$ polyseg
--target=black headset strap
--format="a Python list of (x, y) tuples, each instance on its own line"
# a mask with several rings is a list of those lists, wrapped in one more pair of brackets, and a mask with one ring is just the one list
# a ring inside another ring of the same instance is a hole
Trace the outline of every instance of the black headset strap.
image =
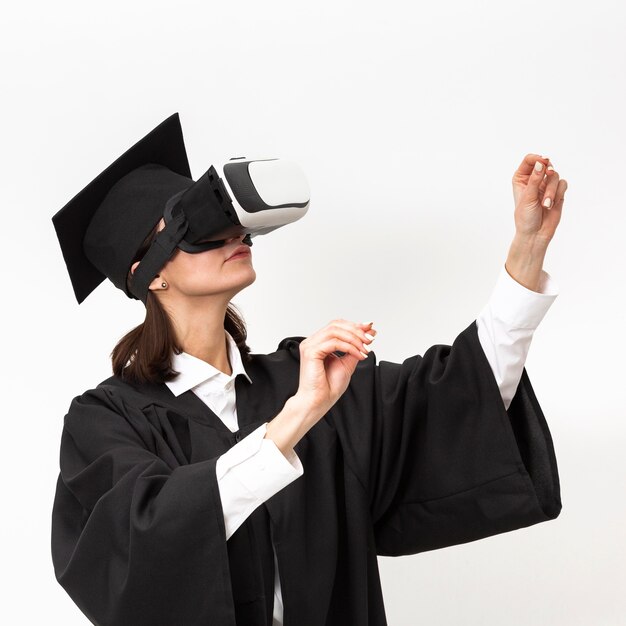
[[(198, 253), (221, 247), (226, 243), (226, 240), (222, 240), (206, 242), (199, 244), (193, 244), (188, 242), (182, 237), (178, 244), (178, 248), (189, 253)], [(184, 189), (174, 195), (167, 201), (164, 211), (164, 218), (166, 225), (172, 218), (172, 214), (175, 209), (182, 210), (177, 206), (181, 196), (188, 190)]]
[[(181, 190), (168, 199), (165, 206), (163, 217), (166, 226), (158, 232), (150, 247), (133, 273), (130, 282), (130, 291), (145, 304), (150, 283), (171, 257), (177, 247), (187, 252), (194, 253), (223, 246), (227, 240), (206, 242), (199, 245), (189, 244), (183, 240), (189, 226), (184, 212), (177, 203), (185, 190)], [(242, 241), (245, 245), (252, 246), (251, 236), (248, 232)]]
[(172, 256), (178, 244), (183, 238), (188, 228), (188, 222), (182, 210), (180, 210), (173, 216), (169, 210), (170, 215), (164, 228), (158, 232), (150, 247), (133, 273), (130, 283), (131, 292), (145, 304), (150, 283)]

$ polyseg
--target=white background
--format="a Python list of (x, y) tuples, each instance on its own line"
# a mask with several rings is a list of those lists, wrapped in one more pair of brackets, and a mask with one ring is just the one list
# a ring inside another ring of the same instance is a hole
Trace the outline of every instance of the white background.
[(194, 180), (216, 160), (249, 154), (295, 159), (305, 170), (312, 190), (311, 208), (303, 220), (254, 241), (253, 260), (258, 279), (234, 300), (247, 321), (252, 352), (272, 352), (282, 337), (310, 334), (336, 317), (376, 323), (376, 358), (399, 362), (437, 343), (450, 344), (486, 304), (514, 233), (511, 176), (527, 152), (546, 154), (569, 184), (562, 219), (543, 264), (561, 292), (535, 334), (525, 365), (553, 436), (560, 471), (563, 511), (556, 520), (463, 545), (401, 558), (379, 558), (389, 625), (616, 625), (625, 623), (625, 370), (624, 217), (626, 26), (623, 2), (440, 2), (355, 2), (122, 2), (17, 2), (3, 12), (0, 42), (2, 65), (2, 247), (3, 404), (2, 529), (2, 624), (87, 624), (86, 619), (55, 580), (50, 553), (50, 522), (63, 418), (71, 399), (110, 375), (109, 353), (121, 336), (143, 320), (144, 308), (106, 281), (80, 307), (75, 300), (51, 220), (52, 215), (118, 156), (170, 114), (179, 111)]

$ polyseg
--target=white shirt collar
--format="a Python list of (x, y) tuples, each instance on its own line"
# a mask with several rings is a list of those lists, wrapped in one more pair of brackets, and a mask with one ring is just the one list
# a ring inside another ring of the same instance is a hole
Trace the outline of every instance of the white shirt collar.
[(165, 383), (176, 397), (203, 383), (205, 388), (212, 388), (223, 390), (228, 382), (234, 380), (238, 374), (244, 374), (251, 384), (252, 382), (243, 365), (239, 349), (229, 332), (225, 330), (229, 358), (232, 370), (231, 377), (208, 363), (185, 352), (180, 354), (172, 353), (172, 368), (180, 373), (175, 379)]

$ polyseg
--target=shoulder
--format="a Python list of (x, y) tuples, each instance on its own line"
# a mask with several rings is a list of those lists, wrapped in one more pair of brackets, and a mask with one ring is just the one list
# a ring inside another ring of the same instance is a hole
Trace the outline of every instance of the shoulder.
[(256, 352), (250, 352), (247, 356), (244, 367), (253, 384), (252, 387), (254, 392), (263, 390), (264, 393), (271, 394), (273, 390), (282, 394), (292, 394), (297, 391), (300, 365), (299, 343), (306, 338), (302, 336), (286, 337), (280, 340), (277, 347), (274, 351), (266, 353)]
[(253, 352), (249, 354), (250, 362), (245, 364), (247, 370), (249, 366), (253, 369), (258, 368), (269, 368), (271, 369), (280, 368), (281, 364), (293, 365), (294, 361), (299, 362), (300, 358), (299, 343), (307, 337), (301, 336), (292, 336), (286, 337), (279, 341), (277, 347), (273, 352), (267, 353), (255, 353)]
[(121, 445), (146, 448), (150, 447), (153, 438), (150, 425), (145, 408), (149, 399), (138, 391), (131, 385), (115, 376), (104, 380), (94, 387), (86, 390), (72, 399), (64, 417), (63, 430), (80, 449), (84, 451), (85, 455), (94, 458), (110, 449)]
[(140, 391), (130, 384), (117, 376), (111, 376), (92, 387), (75, 396), (71, 401), (64, 421), (65, 425), (77, 425), (82, 422), (94, 423), (94, 421), (102, 422), (118, 416), (127, 416), (135, 410), (139, 410), (145, 402)]
[(139, 390), (131, 384), (116, 376), (111, 376), (97, 384), (97, 385), (84, 391), (72, 400), (72, 404), (78, 404), (85, 403), (110, 405), (124, 398), (128, 399), (135, 395), (139, 394)]
[(276, 352), (286, 351), (295, 356), (299, 362), (299, 344), (307, 337), (301, 336), (291, 336), (282, 339), (279, 343), (277, 347)]

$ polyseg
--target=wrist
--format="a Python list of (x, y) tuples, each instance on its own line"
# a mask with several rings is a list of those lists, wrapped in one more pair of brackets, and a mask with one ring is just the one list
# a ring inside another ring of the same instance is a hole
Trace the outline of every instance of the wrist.
[(310, 423), (310, 427), (320, 419), (320, 417), (326, 413), (326, 411), (321, 409), (312, 401), (306, 396), (298, 392), (289, 398), (284, 406), (289, 406), (294, 413), (298, 415), (301, 420), (306, 423)]
[(507, 259), (505, 263), (505, 269), (513, 279), (528, 289), (539, 292), (539, 288), (543, 263), (547, 249), (547, 244), (539, 240), (516, 234), (516, 235), (510, 247)]
[(272, 439), (281, 452), (287, 457), (293, 452), (293, 448), (312, 426), (317, 421), (312, 412), (309, 405), (296, 395), (289, 398), (280, 413), (278, 414), (268, 423), (265, 438)]
[(526, 235), (516, 232), (509, 249), (518, 255), (543, 261), (546, 253), (549, 242), (540, 237)]

